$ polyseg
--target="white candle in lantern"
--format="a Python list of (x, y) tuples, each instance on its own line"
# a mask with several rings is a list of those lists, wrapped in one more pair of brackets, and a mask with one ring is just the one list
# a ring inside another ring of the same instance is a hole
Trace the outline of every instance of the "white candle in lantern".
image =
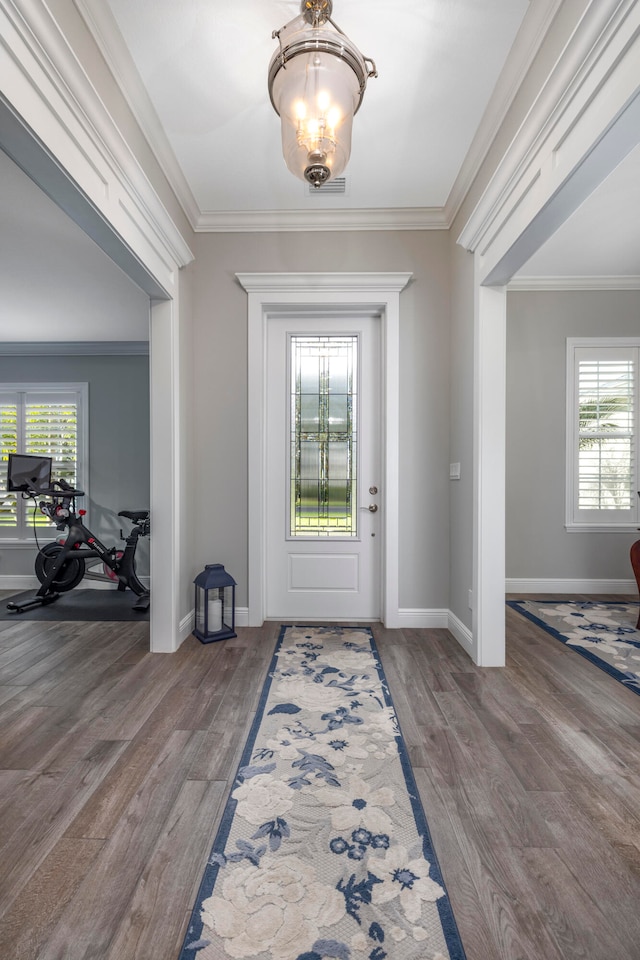
[(208, 600), (208, 632), (216, 632), (222, 629), (222, 602), (220, 598), (217, 598)]

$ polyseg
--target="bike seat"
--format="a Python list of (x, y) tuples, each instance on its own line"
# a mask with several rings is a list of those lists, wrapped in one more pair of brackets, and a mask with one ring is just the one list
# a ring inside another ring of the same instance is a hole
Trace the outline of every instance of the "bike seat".
[(149, 510), (133, 511), (128, 511), (124, 510), (119, 512), (118, 515), (129, 519), (134, 522), (138, 522), (145, 519), (149, 518)]

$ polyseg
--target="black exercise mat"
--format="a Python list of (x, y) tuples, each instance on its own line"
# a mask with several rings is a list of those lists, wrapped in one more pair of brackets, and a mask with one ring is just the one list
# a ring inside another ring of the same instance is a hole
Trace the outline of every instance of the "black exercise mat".
[(140, 620), (144, 621), (149, 619), (149, 610), (141, 611), (132, 609), (137, 599), (136, 595), (129, 590), (123, 591), (113, 590), (76, 589), (60, 594), (58, 600), (45, 606), (33, 607), (21, 613), (12, 612), (7, 609), (7, 602), (18, 602), (33, 597), (37, 592), (37, 588), (0, 599), (0, 620), (4, 621), (13, 619), (17, 621), (21, 619), (45, 621), (127, 621)]

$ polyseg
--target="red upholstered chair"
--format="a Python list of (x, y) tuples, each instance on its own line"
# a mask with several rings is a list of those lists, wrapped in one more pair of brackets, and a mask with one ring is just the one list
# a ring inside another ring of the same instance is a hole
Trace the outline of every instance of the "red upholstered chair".
[[(630, 557), (632, 566), (639, 592), (640, 592), (640, 539), (631, 546), (630, 553)], [(640, 614), (636, 625), (636, 629), (640, 630)]]

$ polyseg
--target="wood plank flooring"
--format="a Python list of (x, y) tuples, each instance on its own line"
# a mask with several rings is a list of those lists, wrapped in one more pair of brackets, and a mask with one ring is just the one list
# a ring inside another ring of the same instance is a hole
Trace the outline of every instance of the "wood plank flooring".
[[(175, 960), (278, 634), (278, 624), (238, 631), (238, 638), (205, 647), (190, 637), (175, 655), (149, 655), (147, 623), (40, 623), (18, 619), (0, 622), (0, 959), (17, 960)], [(508, 610), (508, 663), (505, 669), (478, 669), (445, 630), (374, 630), (468, 960), (640, 960), (640, 698), (513, 611)]]

